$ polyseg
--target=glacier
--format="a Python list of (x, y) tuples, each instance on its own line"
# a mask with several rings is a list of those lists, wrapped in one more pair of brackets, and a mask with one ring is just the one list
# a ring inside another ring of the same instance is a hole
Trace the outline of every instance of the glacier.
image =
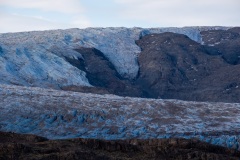
[(119, 28), (98, 28), (74, 29), (60, 30), (40, 31), (11, 33), (6, 33), (0, 34), (0, 83), (5, 84), (11, 84), (27, 86), (32, 86), (57, 88), (70, 85), (81, 86), (91, 86), (86, 77), (86, 73), (74, 67), (65, 60), (66, 57), (72, 59), (82, 59), (82, 55), (74, 50), (80, 47), (95, 48), (101, 51), (111, 62), (115, 67), (118, 72), (123, 78), (132, 79), (136, 78), (139, 68), (137, 57), (141, 50), (134, 42), (146, 34), (169, 32), (184, 34), (193, 40), (199, 43), (203, 43), (201, 37), (201, 31), (222, 29), (225, 30), (230, 28), (228, 27), (207, 27), (159, 28), (127, 28), (121, 27)]
[(189, 102), (178, 100), (173, 100), (151, 99), (123, 97), (112, 95), (101, 95), (63, 91), (33, 87), (27, 87), (4, 85), (0, 85), (0, 130), (4, 131), (20, 133), (29, 133), (34, 134), (52, 139), (74, 138), (79, 137), (84, 138), (105, 139), (109, 140), (118, 139), (130, 139), (135, 138), (139, 139), (166, 138), (196, 138), (210, 143), (240, 150), (239, 144), (240, 142), (240, 104), (236, 103), (227, 103)]

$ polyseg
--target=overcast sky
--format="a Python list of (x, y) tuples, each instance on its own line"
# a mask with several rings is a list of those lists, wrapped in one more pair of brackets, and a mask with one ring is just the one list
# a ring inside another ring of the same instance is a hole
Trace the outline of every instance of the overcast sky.
[(77, 28), (96, 27), (167, 27), (198, 26), (240, 26), (240, 0), (0, 0), (0, 33), (9, 32), (56, 29)]

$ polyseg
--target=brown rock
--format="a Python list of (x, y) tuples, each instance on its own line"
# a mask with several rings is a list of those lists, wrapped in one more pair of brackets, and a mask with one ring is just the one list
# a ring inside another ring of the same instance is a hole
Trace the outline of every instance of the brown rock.
[[(5, 133), (1, 132), (0, 136), (6, 138), (0, 141), (0, 159), (39, 159), (43, 160), (48, 159), (67, 159), (72, 160), (77, 159), (88, 160), (103, 159), (110, 160), (117, 159), (121, 160), (132, 159), (138, 160), (139, 159), (159, 160), (184, 159), (196, 159), (205, 160), (210, 159), (217, 160), (234, 159), (238, 160), (240, 156), (240, 152), (228, 149), (218, 146), (211, 145), (194, 139), (190, 140), (184, 139), (161, 139), (139, 140), (136, 139), (132, 140), (122, 140), (108, 141), (92, 139), (81, 139), (59, 140), (50, 141), (43, 138), (31, 135), (22, 135), (10, 133)], [(12, 139), (14, 139), (14, 144), (12, 140)]]

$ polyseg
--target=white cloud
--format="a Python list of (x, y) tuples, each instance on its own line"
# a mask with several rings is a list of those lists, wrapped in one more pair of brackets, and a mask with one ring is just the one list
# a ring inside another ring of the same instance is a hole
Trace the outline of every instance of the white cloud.
[(17, 8), (36, 9), (42, 10), (45, 11), (49, 11), (65, 13), (80, 13), (84, 11), (84, 9), (80, 3), (80, 1), (78, 0), (0, 0), (0, 5), (5, 6), (13, 7)]
[(1, 24), (0, 27), (0, 33), (12, 32), (31, 31), (43, 30), (58, 29), (78, 28), (83, 28), (88, 27), (90, 26), (90, 22), (84, 18), (80, 18), (79, 16), (79, 20), (77, 24), (75, 19), (70, 23), (63, 23), (51, 21), (43, 18), (33, 17), (18, 15), (14, 14), (0, 13)]
[(178, 27), (183, 26), (206, 26), (213, 25), (236, 26), (240, 26), (240, 0), (104, 0), (100, 1), (96, 0), (70, 0), (0, 0), (0, 20), (1, 18), (0, 32), (6, 32), (36, 30), (72, 28), (73, 27), (81, 28), (99, 26), (97, 27), (105, 26), (103, 27), (120, 26), (131, 27), (135, 26), (144, 27), (169, 27), (174, 26)]
[(240, 13), (240, 0), (210, 0), (212, 1), (206, 0), (161, 0), (115, 0), (115, 2), (119, 4), (122, 8), (122, 12), (118, 14), (123, 18), (135, 20), (139, 20), (145, 22), (146, 24), (153, 23), (159, 26), (183, 26), (206, 25), (240, 25), (240, 21), (239, 17)]
[(79, 0), (20, 0), (0, 0), (0, 16), (1, 22), (0, 29), (0, 33), (7, 32), (31, 31), (36, 30), (62, 29), (71, 28), (82, 28), (89, 27), (91, 24), (84, 14), (84, 7), (81, 5)]

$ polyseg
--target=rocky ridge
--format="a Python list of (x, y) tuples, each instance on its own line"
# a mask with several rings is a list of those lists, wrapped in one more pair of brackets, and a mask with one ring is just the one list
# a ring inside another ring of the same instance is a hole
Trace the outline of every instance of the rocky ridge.
[[(194, 101), (211, 101), (234, 102), (239, 102), (240, 96), (240, 91), (238, 88), (240, 84), (239, 75), (240, 77), (240, 72), (238, 63), (240, 54), (240, 28), (235, 28), (224, 31), (222, 30), (208, 31), (202, 32), (205, 46), (198, 43), (181, 34), (167, 33), (148, 35), (135, 42), (140, 46), (142, 50), (138, 57), (140, 69), (139, 72), (139, 76), (136, 82), (148, 95), (147, 97), (160, 97), (166, 99), (178, 99)], [(216, 43), (218, 45), (212, 45)]]
[(237, 160), (240, 155), (239, 152), (221, 147), (212, 145), (195, 140), (177, 139), (164, 139), (158, 140), (154, 139), (150, 140), (139, 140), (135, 139), (129, 140), (119, 140), (111, 141), (91, 139), (84, 139), (54, 140), (48, 140), (44, 138), (31, 135), (24, 135), (0, 132), (0, 137), (4, 137), (4, 139), (0, 139), (0, 159), (53, 159), (51, 160), (60, 159), (72, 159), (70, 160), (79, 159), (83, 160), (98, 159), (105, 160), (120, 159), (118, 160), (133, 159), (163, 160), (178, 159), (198, 159), (203, 160), (207, 159), (220, 160), (222, 159)]

